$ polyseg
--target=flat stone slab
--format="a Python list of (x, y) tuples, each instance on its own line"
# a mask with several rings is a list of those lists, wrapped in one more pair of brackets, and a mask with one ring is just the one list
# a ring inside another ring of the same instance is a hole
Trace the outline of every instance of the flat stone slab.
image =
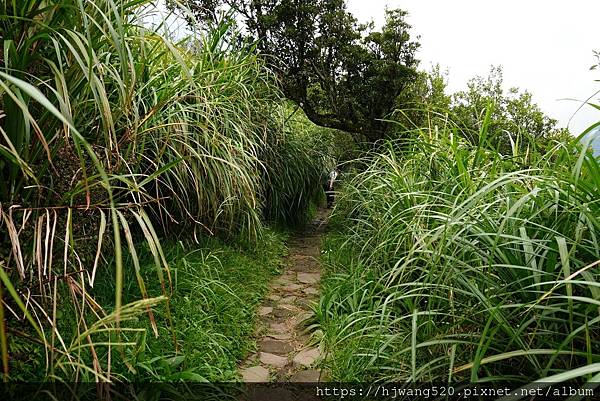
[(314, 284), (319, 282), (321, 277), (320, 273), (312, 273), (300, 272), (297, 274), (297, 278), (300, 283), (309, 284)]
[(295, 313), (293, 311), (287, 308), (283, 307), (278, 307), (273, 310), (273, 315), (276, 317), (282, 318), (291, 316)]
[(283, 333), (279, 334), (268, 334), (265, 336), (278, 340), (288, 340), (292, 339), (292, 334), (290, 333)]
[(320, 353), (318, 348), (308, 348), (301, 351), (293, 358), (293, 362), (298, 365), (307, 366), (307, 367), (311, 365), (320, 357)]
[(280, 334), (288, 332), (288, 327), (286, 324), (282, 323), (271, 323), (270, 322), (269, 327), (272, 332)]
[(292, 275), (288, 276), (282, 276), (276, 279), (274, 282), (275, 283), (279, 285), (287, 285), (292, 284), (295, 280), (294, 276), (290, 276)]
[(310, 319), (314, 316), (314, 312), (304, 312), (294, 317), (293, 322), (292, 322), (294, 326), (299, 326), (304, 324), (306, 320)]
[(297, 296), (293, 295), (292, 296), (288, 296), (284, 298), (281, 298), (281, 303), (286, 304), (291, 304), (297, 300)]
[(270, 377), (269, 371), (265, 368), (261, 366), (256, 366), (247, 368), (242, 371), (243, 382), (268, 382)]
[(297, 272), (301, 272), (314, 273), (320, 271), (320, 264), (315, 258), (311, 257), (302, 257), (304, 258), (299, 258), (295, 260), (293, 264), (290, 268), (291, 271)]
[(289, 285), (281, 287), (281, 290), (288, 292), (292, 292), (300, 290), (303, 286), (299, 284), (289, 284)]
[(273, 366), (277, 368), (282, 368), (287, 365), (288, 362), (288, 358), (269, 353), (264, 352), (260, 352), (260, 360), (262, 364)]
[(292, 261), (298, 264), (309, 264), (319, 266), (319, 262), (317, 257), (320, 257), (320, 251), (314, 250), (310, 247), (306, 247), (302, 252), (306, 254), (299, 255), (299, 254), (292, 256)]
[[(306, 261), (308, 260), (317, 262), (317, 261), (314, 256), (306, 254), (306, 251), (305, 254), (296, 254), (291, 256), (291, 259), (295, 261)], [(305, 246), (304, 245), (303, 250), (309, 250), (313, 247), (311, 246)]]
[(281, 300), (282, 297), (276, 294), (270, 294), (267, 298), (272, 301), (277, 301)]
[(305, 370), (297, 372), (290, 377), (290, 382), (310, 383), (319, 382), (323, 380), (321, 377), (321, 371), (312, 369), (308, 370)]
[(308, 287), (302, 290), (305, 294), (310, 295), (315, 295), (319, 294), (319, 292), (316, 288), (312, 287)]
[(318, 270), (318, 262), (314, 262), (314, 264), (300, 264), (296, 265), (291, 269), (297, 272), (313, 272), (317, 270)]
[(244, 363), (246, 364), (245, 366), (247, 367), (256, 365), (258, 361), (259, 354), (257, 353), (251, 353), (246, 359)]
[(313, 297), (309, 298), (306, 298), (298, 300), (297, 303), (296, 303), (299, 308), (306, 309), (310, 309), (314, 307), (317, 303)]
[(259, 347), (262, 352), (277, 354), (286, 354), (290, 352), (294, 349), (292, 345), (285, 341), (276, 340), (272, 339), (264, 339), (259, 342)]
[(258, 315), (261, 316), (265, 316), (273, 312), (273, 307), (263, 306), (265, 307), (260, 307), (258, 310)]

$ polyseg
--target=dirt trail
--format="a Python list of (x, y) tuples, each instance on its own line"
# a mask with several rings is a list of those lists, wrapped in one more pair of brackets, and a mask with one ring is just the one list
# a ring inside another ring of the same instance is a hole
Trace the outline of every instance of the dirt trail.
[(270, 290), (259, 310), (260, 321), (256, 333), (258, 352), (248, 357), (239, 367), (245, 382), (316, 382), (326, 380), (324, 373), (314, 367), (322, 356), (322, 351), (309, 343), (310, 338), (303, 323), (311, 315), (310, 304), (318, 301), (321, 270), (319, 259), (321, 238), (328, 216), (328, 210), (320, 208), (315, 219), (302, 231), (296, 234), (289, 242), (289, 254), (284, 272), (270, 284)]

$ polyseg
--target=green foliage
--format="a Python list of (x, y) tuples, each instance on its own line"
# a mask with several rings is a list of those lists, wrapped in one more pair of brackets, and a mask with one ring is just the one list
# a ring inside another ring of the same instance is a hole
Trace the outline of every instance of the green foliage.
[(596, 51), (593, 51), (594, 56), (596, 59), (596, 63), (591, 66), (590, 65), (590, 70), (593, 70), (599, 67), (600, 65), (600, 51), (594, 50)]
[[(294, 154), (295, 173), (286, 178), (278, 176), (283, 161), (272, 158), (273, 150), (288, 146), (299, 152), (309, 152), (306, 146), (287, 145), (282, 97), (274, 77), (251, 47), (236, 46), (230, 24), (218, 25), (201, 36), (195, 34), (176, 42), (143, 25), (153, 6), (151, 0), (50, 1), (2, 2), (0, 20), (3, 42), (3, 62), (0, 72), (0, 278), (4, 303), (0, 303), (0, 342), (5, 378), (21, 377), (11, 369), (24, 365), (10, 355), (24, 353), (26, 341), (38, 354), (44, 354), (43, 375), (36, 371), (36, 378), (112, 380), (115, 355), (139, 349), (143, 329), (129, 327), (138, 314), (147, 314), (153, 322), (152, 308), (159, 304), (167, 320), (172, 322), (173, 273), (161, 245), (161, 236), (189, 238), (216, 235), (256, 245), (265, 231), (261, 220), (267, 206), (273, 215), (294, 214), (293, 206), (307, 206), (293, 196), (286, 202), (265, 204), (271, 181), (291, 185), (286, 179), (301, 180), (306, 188), (312, 181), (309, 167), (296, 164), (314, 162), (304, 154)], [(153, 275), (142, 274), (139, 246), (147, 246), (154, 264)], [(136, 298), (127, 297), (130, 285), (136, 287)], [(105, 297), (98, 301), (108, 287), (112, 301)], [(132, 263), (123, 263), (123, 255), (128, 255)], [(149, 289), (159, 287), (158, 295)]]
[(306, 222), (309, 205), (317, 199), (320, 192), (320, 184), (324, 161), (323, 155), (300, 136), (290, 136), (287, 141), (273, 146), (265, 180), (269, 183), (265, 191), (266, 205), (264, 214), (267, 220), (290, 225), (298, 225)]
[(269, 221), (291, 225), (298, 225), (308, 222), (308, 213), (311, 206), (319, 203), (322, 192), (321, 188), (324, 176), (328, 175), (329, 171), (340, 163), (354, 158), (359, 148), (351, 135), (345, 132), (317, 126), (308, 120), (300, 108), (289, 105), (285, 111), (289, 114), (286, 118), (286, 140), (275, 144), (271, 149), (271, 153), (267, 157), (267, 171), (265, 180), (268, 184), (265, 191), (265, 218)]
[(391, 118), (395, 123), (395, 134), (389, 136), (394, 137), (401, 137), (408, 131), (425, 126), (431, 126), (442, 123), (447, 115), (450, 111), (451, 100), (451, 96), (446, 94), (446, 73), (442, 72), (439, 65), (435, 65), (429, 72), (423, 71), (419, 71), (415, 80), (409, 85), (405, 91), (396, 98), (395, 105), (396, 109)]
[[(267, 230), (260, 241), (258, 250), (247, 250), (213, 239), (204, 241), (200, 245), (179, 243), (164, 245), (174, 278), (174, 294), (170, 300), (172, 310), (173, 328), (169, 327), (167, 316), (160, 310), (154, 315), (158, 322), (159, 338), (147, 337), (141, 352), (131, 356), (130, 362), (136, 373), (132, 375), (125, 370), (121, 371), (128, 380), (177, 381), (204, 381), (219, 382), (237, 380), (237, 362), (245, 357), (255, 345), (251, 340), (255, 325), (256, 309), (267, 290), (269, 281), (279, 270), (282, 257), (286, 251), (281, 234)], [(145, 252), (148, 257), (142, 268), (150, 278), (152, 268), (151, 253)], [(149, 319), (142, 319), (146, 332), (150, 333), (151, 327)], [(178, 347), (174, 347), (171, 332), (172, 328), (176, 334)], [(128, 296), (136, 297), (135, 287)], [(153, 288), (156, 293), (160, 288)]]
[(508, 93), (504, 93), (502, 71), (501, 67), (492, 67), (488, 78), (476, 77), (467, 83), (467, 90), (456, 93), (453, 97), (452, 108), (455, 120), (460, 123), (462, 130), (468, 134), (470, 139), (476, 143), (479, 136), (479, 128), (483, 125), (486, 118), (486, 111), (491, 108), (491, 113), (487, 122), (487, 139), (497, 149), (505, 154), (510, 151), (512, 143), (518, 135), (523, 139), (521, 145), (535, 144), (539, 146), (545, 146), (545, 139), (569, 136), (567, 131), (556, 128), (557, 121), (546, 116), (532, 100), (532, 96), (528, 91), (520, 92), (518, 88), (511, 88)]
[(328, 272), (318, 313), (325, 340), (332, 355), (329, 362), (335, 380), (448, 381), (531, 381), (570, 371), (582, 381), (590, 377), (578, 369), (600, 361), (598, 301), (598, 262), (600, 258), (598, 194), (599, 163), (573, 139), (570, 143), (555, 141), (551, 150), (542, 154), (515, 146), (509, 159), (485, 144), (489, 135), (484, 125), (477, 145), (470, 144), (449, 121), (445, 125), (413, 131), (414, 140), (408, 145), (390, 142), (377, 153), (362, 160), (365, 167), (346, 183), (334, 212), (339, 234), (329, 235), (324, 247)]
[[(173, 278), (173, 294), (169, 299), (171, 314), (167, 311), (164, 303), (152, 309), (152, 313), (137, 317), (126, 324), (127, 329), (121, 332), (121, 342), (130, 345), (121, 351), (115, 346), (113, 350), (105, 346), (112, 337), (99, 332), (91, 334), (99, 364), (104, 367), (112, 357), (112, 376), (125, 381), (162, 381), (166, 382), (195, 381), (223, 382), (237, 380), (237, 362), (245, 357), (254, 346), (252, 339), (257, 308), (266, 291), (270, 279), (279, 271), (286, 248), (284, 244), (285, 235), (266, 229), (256, 249), (248, 249), (213, 238), (204, 238), (200, 244), (189, 242), (164, 242), (163, 247)], [(11, 336), (12, 378), (35, 382), (44, 378), (43, 347), (24, 340), (21, 336)], [(139, 249), (137, 263), (130, 254), (126, 257), (123, 296), (125, 302), (134, 302), (141, 297), (133, 264), (138, 263), (141, 275), (148, 284), (146, 290), (150, 296), (161, 294), (161, 284), (154, 279), (153, 253), (147, 247)], [(67, 294), (59, 290), (68, 302), (58, 304), (60, 311), (57, 324), (65, 342), (71, 341), (70, 336), (78, 331), (77, 322), (68, 318), (73, 307)], [(96, 283), (95, 301), (106, 307), (114, 307), (114, 284), (110, 274), (101, 274)], [(94, 362), (91, 355), (81, 354), (81, 363), (91, 367)], [(91, 379), (85, 371), (79, 379), (84, 381)], [(92, 322), (94, 316), (87, 316)]]
[(314, 156), (322, 168), (329, 170), (337, 163), (348, 161), (355, 159), (359, 151), (361, 144), (357, 142), (352, 134), (344, 131), (326, 128), (315, 125), (306, 117), (301, 108), (295, 107), (290, 116), (286, 128), (290, 131), (290, 135), (307, 144), (311, 151), (316, 152)]
[(251, 40), (257, 40), (257, 47), (267, 62), (281, 78), (282, 87), (286, 97), (302, 107), (307, 117), (317, 125), (343, 130), (364, 136), (371, 142), (384, 137), (389, 126), (381, 120), (391, 113), (398, 98), (406, 89), (417, 78), (415, 53), (419, 45), (410, 35), (411, 26), (406, 22), (407, 12), (402, 10), (386, 10), (386, 24), (379, 30), (374, 30), (372, 24), (362, 25), (348, 12), (344, 0), (313, 0), (305, 1), (283, 0), (272, 1), (238, 0), (189, 0), (182, 2), (192, 10), (199, 21), (214, 23), (227, 9), (237, 21), (243, 22)]

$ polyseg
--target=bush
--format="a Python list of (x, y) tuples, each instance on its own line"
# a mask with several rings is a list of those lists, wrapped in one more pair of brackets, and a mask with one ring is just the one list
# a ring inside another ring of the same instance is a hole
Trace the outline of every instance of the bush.
[[(0, 278), (10, 298), (0, 308), (8, 320), (0, 319), (4, 374), (19, 361), (8, 360), (7, 332), (11, 327), (23, 334), (9, 346), (13, 347), (22, 341), (40, 343), (39, 356), (46, 352), (45, 373), (67, 379), (110, 380), (110, 362), (95, 353), (95, 335), (120, 347), (120, 337), (108, 333), (127, 331), (125, 321), (145, 312), (172, 295), (170, 266), (161, 248), (161, 236), (197, 237), (211, 234), (256, 243), (263, 233), (262, 217), (268, 190), (264, 172), (269, 171), (269, 181), (284, 182), (278, 167), (285, 161), (268, 156), (282, 147), (293, 147), (293, 164), (313, 162), (293, 140), (289, 145), (284, 125), (282, 98), (274, 77), (249, 45), (237, 46), (228, 25), (216, 26), (203, 36), (193, 35), (177, 42), (143, 25), (154, 4), (149, 0), (51, 1), (28, 0), (2, 3), (0, 25), (5, 46), (0, 81), (0, 180)], [(153, 257), (161, 296), (151, 299), (140, 271), (137, 247), (145, 241)], [(100, 305), (94, 300), (96, 274), (112, 274), (113, 305)], [(122, 299), (127, 268), (133, 268), (141, 299), (125, 306)], [(305, 188), (311, 180), (309, 168), (298, 166), (298, 172), (290, 176)], [(78, 322), (76, 333), (60, 333), (57, 318)], [(306, 204), (293, 197), (282, 205), (290, 215)], [(132, 263), (124, 266), (123, 253), (130, 254)], [(59, 309), (66, 302), (77, 307)]]
[(453, 381), (531, 381), (586, 366), (585, 370), (574, 372), (583, 379), (598, 373), (600, 360), (598, 303), (600, 211), (599, 163), (573, 139), (572, 143), (558, 142), (544, 155), (514, 146), (511, 157), (503, 156), (486, 144), (484, 129), (476, 147), (470, 144), (448, 123), (446, 129), (418, 130), (409, 145), (388, 142), (385, 150), (362, 159), (364, 170), (356, 173), (344, 188), (335, 213), (339, 234), (328, 237), (326, 252), (330, 267), (319, 311), (322, 327), (333, 356), (330, 361), (336, 380)]

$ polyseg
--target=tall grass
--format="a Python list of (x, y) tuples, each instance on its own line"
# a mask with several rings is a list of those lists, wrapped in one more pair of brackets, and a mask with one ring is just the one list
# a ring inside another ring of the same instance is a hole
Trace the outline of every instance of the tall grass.
[(388, 142), (379, 152), (363, 159), (363, 168), (344, 187), (335, 213), (341, 234), (329, 237), (325, 249), (331, 266), (318, 312), (327, 342), (333, 354), (330, 363), (335, 377), (341, 380), (458, 381), (484, 382), (510, 380), (526, 382), (539, 379), (562, 380), (561, 372), (572, 371), (581, 380), (598, 379), (600, 312), (599, 264), (600, 260), (600, 169), (596, 159), (578, 143), (554, 142), (554, 147), (544, 154), (514, 144), (512, 156), (503, 156), (486, 145), (484, 126), (476, 144), (470, 144), (448, 120), (445, 125), (415, 131), (410, 143)]
[[(281, 234), (265, 229), (256, 249), (245, 249), (217, 238), (202, 238), (200, 244), (164, 241), (163, 247), (172, 272), (174, 292), (170, 299), (173, 318), (173, 328), (167, 324), (164, 305), (152, 309), (158, 324), (159, 338), (153, 338), (151, 325), (148, 319), (140, 319), (134, 327), (146, 329), (139, 336), (126, 361), (132, 369), (117, 360), (113, 367), (115, 374), (135, 382), (148, 380), (167, 382), (188, 381), (217, 382), (234, 381), (238, 377), (237, 364), (246, 357), (253, 345), (253, 332), (255, 327), (256, 309), (267, 291), (269, 282), (279, 269), (286, 249)], [(141, 249), (140, 266), (150, 294), (160, 294), (160, 283), (152, 279), (154, 270), (151, 252)], [(99, 277), (99, 283), (105, 284), (96, 291), (96, 299), (104, 304), (110, 303), (112, 298), (110, 280), (107, 275)], [(124, 287), (124, 300), (135, 300), (139, 298), (139, 291), (133, 283)], [(133, 269), (126, 273), (126, 278), (132, 283), (136, 281)], [(177, 348), (172, 345), (171, 328), (177, 333)], [(72, 326), (72, 322), (62, 321), (63, 326)]]
[[(271, 152), (286, 143), (284, 112), (274, 78), (249, 46), (235, 46), (226, 23), (207, 32), (176, 41), (142, 25), (153, 5), (150, 0), (51, 1), (29, 0), (3, 2), (0, 8), (0, 30), (3, 42), (0, 88), (0, 278), (4, 303), (0, 303), (0, 340), (4, 378), (19, 376), (9, 370), (22, 358), (39, 361), (46, 376), (73, 379), (110, 380), (112, 360), (124, 357), (126, 319), (145, 311), (157, 334), (152, 306), (166, 300), (166, 319), (170, 319), (168, 300), (172, 293), (170, 269), (160, 244), (161, 235), (220, 235), (254, 241), (263, 233), (261, 219), (268, 200), (266, 172), (270, 170), (270, 182), (298, 179), (298, 174), (283, 178), (285, 170), (271, 166)], [(139, 243), (145, 241), (153, 257), (162, 296), (150, 298), (136, 251)], [(114, 306), (107, 309), (94, 300), (94, 284), (102, 266), (110, 266), (108, 273), (114, 277)], [(124, 253), (130, 256), (141, 300), (123, 306)], [(57, 322), (64, 318), (78, 322), (76, 333), (60, 333)], [(290, 202), (269, 207), (275, 208), (295, 206)], [(299, 155), (293, 163), (310, 161)], [(63, 316), (63, 310), (73, 310), (73, 316)], [(100, 343), (106, 351), (102, 356), (97, 352)]]
[(322, 194), (321, 184), (328, 176), (329, 172), (340, 160), (348, 158), (354, 149), (354, 145), (351, 141), (350, 134), (335, 130), (316, 126), (310, 122), (300, 108), (285, 107), (286, 115), (286, 141), (280, 141), (270, 148), (268, 154), (265, 158), (268, 162), (265, 176), (265, 180), (268, 184), (265, 190), (265, 218), (269, 221), (294, 225), (305, 223), (308, 217), (309, 205), (318, 203)]

